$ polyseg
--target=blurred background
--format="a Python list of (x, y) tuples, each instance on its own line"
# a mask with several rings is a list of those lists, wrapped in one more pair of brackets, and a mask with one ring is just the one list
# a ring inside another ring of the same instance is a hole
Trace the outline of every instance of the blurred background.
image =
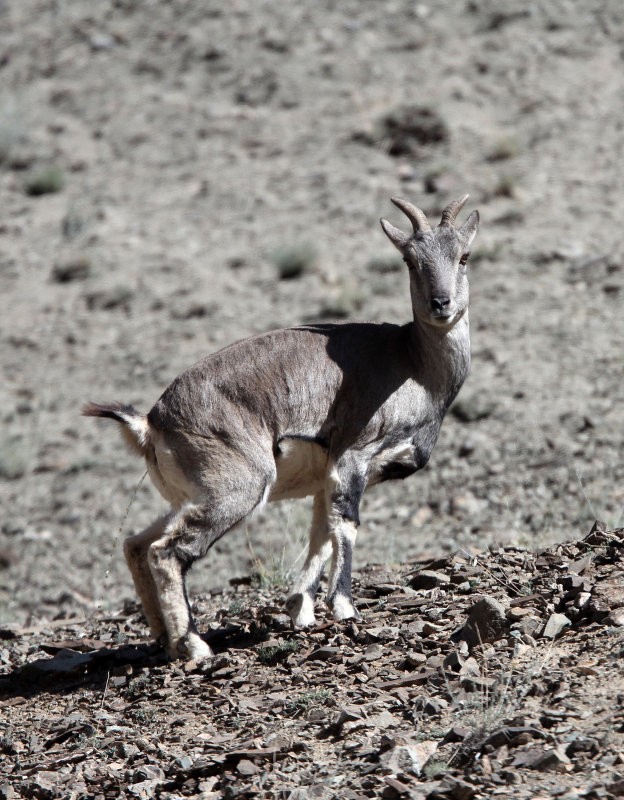
[[(135, 594), (121, 553), (121, 539), (165, 511), (165, 504), (146, 480), (132, 497), (143, 473), (143, 464), (125, 451), (115, 426), (79, 417), (84, 401), (119, 399), (146, 412), (178, 372), (208, 353), (251, 333), (313, 320), (409, 320), (411, 312), (405, 268), (378, 226), (380, 215), (409, 228), (388, 198), (398, 194), (422, 208), (435, 221), (446, 202), (470, 191), (465, 212), (478, 207), (483, 222), (470, 262), (473, 362), (471, 374), (447, 420), (428, 468), (409, 480), (375, 488), (365, 497), (355, 566), (510, 545), (537, 547), (585, 534), (596, 517), (616, 527), (624, 515), (623, 303), (624, 7), (619, 0), (463, 1), (355, 0), (281, 3), (264, 0), (195, 3), (190, 0), (0, 0), (0, 623), (30, 621), (118, 608)], [(311, 504), (294, 500), (275, 506), (223, 539), (192, 573), (191, 585), (201, 592), (224, 586), (230, 577), (256, 572), (283, 592), (304, 548)]]

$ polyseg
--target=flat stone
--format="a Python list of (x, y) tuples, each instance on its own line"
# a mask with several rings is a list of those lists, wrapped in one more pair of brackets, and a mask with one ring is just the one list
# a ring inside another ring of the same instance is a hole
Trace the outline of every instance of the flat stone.
[(553, 639), (559, 635), (566, 626), (571, 625), (571, 620), (563, 614), (552, 614), (547, 621), (542, 634), (543, 637)]
[(416, 742), (404, 737), (396, 737), (394, 746), (380, 754), (379, 761), (382, 771), (388, 775), (411, 775), (419, 777), (427, 760), (436, 752), (438, 742), (428, 741)]
[(251, 761), (247, 759), (241, 759), (237, 767), (237, 771), (242, 775), (250, 776), (258, 774), (260, 771), (259, 767)]

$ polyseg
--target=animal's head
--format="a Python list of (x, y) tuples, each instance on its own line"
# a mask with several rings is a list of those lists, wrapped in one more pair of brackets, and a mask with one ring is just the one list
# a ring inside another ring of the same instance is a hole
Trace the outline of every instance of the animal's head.
[(467, 309), (469, 294), (467, 271), (467, 262), (471, 244), (477, 231), (480, 216), (475, 209), (460, 228), (455, 227), (456, 216), (469, 197), (465, 196), (452, 202), (444, 209), (439, 225), (432, 229), (423, 212), (405, 200), (392, 198), (392, 202), (405, 213), (412, 224), (413, 234), (407, 234), (384, 219), (380, 219), (382, 228), (390, 240), (400, 252), (410, 271), (410, 286), (414, 315), (423, 322), (441, 328), (450, 328), (461, 318)]

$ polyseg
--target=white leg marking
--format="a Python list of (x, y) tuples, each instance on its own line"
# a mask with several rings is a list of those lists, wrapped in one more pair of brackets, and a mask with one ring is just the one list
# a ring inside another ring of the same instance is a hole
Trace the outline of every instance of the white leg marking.
[(315, 597), (325, 564), (330, 556), (332, 548), (332, 544), (328, 532), (326, 504), (324, 491), (316, 495), (314, 499), (313, 513), (308, 552), (305, 563), (293, 586), (292, 592), (286, 602), (286, 607), (295, 627), (312, 627), (316, 625), (314, 610)]
[(357, 534), (357, 529), (354, 522), (332, 514), (329, 521), (329, 531), (333, 546), (332, 560), (330, 569), (327, 601), (336, 620), (343, 620), (352, 618), (359, 621), (361, 616), (353, 604), (351, 586), (352, 553)]

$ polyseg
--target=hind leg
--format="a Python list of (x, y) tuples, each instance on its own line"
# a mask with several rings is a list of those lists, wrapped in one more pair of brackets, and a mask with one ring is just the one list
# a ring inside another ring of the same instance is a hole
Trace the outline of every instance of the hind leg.
[(193, 562), (205, 555), (213, 544), (229, 530), (244, 519), (263, 501), (265, 482), (258, 480), (241, 487), (240, 482), (233, 486), (228, 486), (229, 492), (223, 491), (218, 498), (211, 491), (211, 501), (186, 505), (170, 519), (162, 536), (151, 543), (148, 549), (148, 562), (157, 592), (160, 609), (166, 630), (168, 651), (172, 658), (204, 658), (212, 655), (211, 649), (200, 637), (192, 616), (185, 585), (185, 575)]
[(153, 638), (159, 642), (167, 635), (156, 588), (147, 557), (149, 547), (155, 541), (162, 536), (168, 523), (173, 518), (173, 512), (158, 519), (147, 528), (138, 534), (130, 536), (124, 541), (123, 550), (138, 595)]
[(294, 584), (292, 592), (286, 602), (286, 608), (295, 627), (313, 627), (316, 623), (314, 612), (314, 600), (318, 588), (325, 564), (331, 554), (332, 548), (327, 522), (327, 508), (324, 491), (317, 494), (314, 498), (312, 526), (310, 532), (309, 548), (305, 563)]

